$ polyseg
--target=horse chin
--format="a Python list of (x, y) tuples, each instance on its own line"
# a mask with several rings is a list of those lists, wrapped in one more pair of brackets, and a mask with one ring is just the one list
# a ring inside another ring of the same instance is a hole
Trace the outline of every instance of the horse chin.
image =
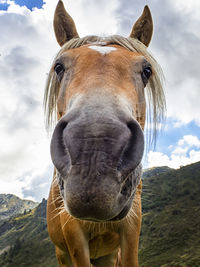
[(129, 212), (132, 206), (132, 203), (134, 198), (135, 192), (132, 194), (132, 196), (127, 203), (121, 212), (117, 215), (108, 221), (114, 221), (112, 222), (116, 221), (119, 221), (125, 218)]
[[(137, 187), (140, 181), (142, 170), (141, 164), (140, 164), (121, 182), (119, 186), (112, 185), (110, 191), (110, 195), (108, 190), (104, 195), (101, 190), (95, 192), (90, 192), (83, 189), (81, 192), (77, 186), (76, 191), (70, 189), (74, 189), (75, 182), (71, 184), (67, 182), (70, 180), (74, 181), (75, 177), (71, 177), (67, 176), (63, 177), (57, 171), (57, 180), (62, 198), (63, 198), (64, 204), (66, 210), (71, 216), (81, 220), (97, 222), (115, 221), (119, 221), (124, 219), (127, 215), (131, 209)], [(111, 191), (115, 192), (111, 198), (110, 197)], [(106, 186), (104, 188), (108, 187), (109, 181), (108, 181)], [(102, 188), (102, 184), (98, 186)], [(111, 184), (113, 183), (111, 180)]]

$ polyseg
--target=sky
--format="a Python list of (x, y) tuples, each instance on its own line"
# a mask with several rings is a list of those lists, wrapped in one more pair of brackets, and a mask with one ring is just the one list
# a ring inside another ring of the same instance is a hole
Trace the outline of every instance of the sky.
[[(45, 130), (44, 115), (42, 103), (45, 84), (48, 72), (52, 61), (59, 48), (54, 36), (52, 21), (57, 0), (25, 0), (6, 1), (0, 0), (0, 131), (0, 193), (12, 193), (24, 198), (40, 201), (48, 196), (53, 170), (49, 150), (50, 137)], [(200, 160), (200, 70), (199, 66), (200, 52), (200, 38), (199, 34), (200, 20), (200, 0), (185, 1), (181, 0), (128, 0), (97, 0), (63, 0), (66, 8), (75, 21), (80, 37), (91, 34), (103, 36), (114, 34), (128, 36), (133, 24), (142, 12), (144, 5), (148, 4), (151, 10), (154, 22), (154, 35), (149, 50), (160, 64), (165, 76), (165, 90), (167, 105), (167, 111), (165, 125), (159, 135), (156, 148), (146, 152), (143, 162), (145, 168), (156, 166), (168, 166), (172, 168), (177, 168)]]

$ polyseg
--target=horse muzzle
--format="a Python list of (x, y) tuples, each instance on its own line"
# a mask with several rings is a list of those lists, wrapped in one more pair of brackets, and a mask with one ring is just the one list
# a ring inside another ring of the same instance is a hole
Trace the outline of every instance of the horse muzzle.
[(58, 173), (60, 189), (61, 194), (64, 200), (66, 210), (73, 216), (79, 219), (97, 221), (119, 220), (126, 216), (131, 207), (135, 191), (140, 179), (141, 171), (141, 167), (140, 163), (142, 159), (144, 148), (144, 136), (141, 128), (137, 121), (124, 115), (119, 116), (102, 111), (95, 114), (92, 112), (75, 112), (73, 111), (62, 117), (56, 126), (52, 137), (51, 146), (51, 157)]

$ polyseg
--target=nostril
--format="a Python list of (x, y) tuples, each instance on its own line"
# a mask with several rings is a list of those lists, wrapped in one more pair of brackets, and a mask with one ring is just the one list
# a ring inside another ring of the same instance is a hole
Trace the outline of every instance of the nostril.
[(137, 128), (137, 124), (132, 122), (133, 121), (131, 121), (127, 123), (127, 127), (131, 130), (129, 131), (133, 131), (134, 128)]
[[(139, 164), (141, 162), (144, 150), (144, 137), (143, 132), (140, 126), (137, 121), (133, 120), (127, 123), (127, 127), (129, 131), (129, 136), (120, 158), (118, 167), (119, 171), (121, 171), (124, 176), (125, 177), (135, 169)], [(124, 137), (125, 140), (128, 137)]]
[(128, 159), (132, 160), (132, 153), (134, 148), (137, 141), (136, 139), (137, 137), (137, 130), (134, 124), (128, 123), (127, 126), (131, 133), (131, 137), (128, 141), (127, 148), (124, 152), (124, 156), (128, 161)]
[(68, 123), (64, 116), (58, 123), (56, 126), (52, 137), (50, 151), (51, 149), (51, 157), (54, 164), (54, 165), (61, 175), (65, 176), (67, 172), (67, 169), (69, 169), (70, 162), (71, 162), (69, 154), (64, 144), (63, 139), (63, 132), (66, 127), (67, 127)]

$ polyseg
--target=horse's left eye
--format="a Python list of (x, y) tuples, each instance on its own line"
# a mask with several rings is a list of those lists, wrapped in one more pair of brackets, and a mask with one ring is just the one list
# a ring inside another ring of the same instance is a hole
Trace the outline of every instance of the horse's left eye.
[(54, 68), (54, 70), (56, 73), (60, 81), (62, 78), (62, 76), (65, 70), (63, 65), (61, 63), (57, 63)]
[(146, 85), (148, 81), (152, 74), (152, 70), (150, 66), (146, 67), (143, 69), (142, 75), (142, 79), (145, 85)]

